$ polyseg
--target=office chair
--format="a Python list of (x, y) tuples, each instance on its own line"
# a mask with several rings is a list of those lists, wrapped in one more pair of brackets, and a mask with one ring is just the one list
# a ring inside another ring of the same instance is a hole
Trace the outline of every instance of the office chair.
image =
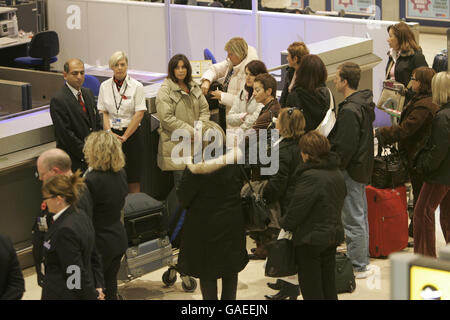
[(96, 98), (99, 94), (100, 82), (95, 76), (91, 75), (85, 74), (85, 80), (83, 84), (83, 87), (89, 88), (93, 93)]
[(28, 50), (28, 56), (24, 57), (19, 57), (14, 59), (15, 62), (38, 70), (50, 71), (50, 64), (57, 61), (57, 57), (56, 57), (59, 53), (59, 39), (57, 33), (54, 31), (43, 31), (45, 32), (40, 32), (34, 35), (29, 45)]
[(215, 63), (217, 62), (214, 56), (210, 50), (206, 48), (204, 50), (204, 59), (207, 60), (211, 60), (213, 64), (217, 64)]

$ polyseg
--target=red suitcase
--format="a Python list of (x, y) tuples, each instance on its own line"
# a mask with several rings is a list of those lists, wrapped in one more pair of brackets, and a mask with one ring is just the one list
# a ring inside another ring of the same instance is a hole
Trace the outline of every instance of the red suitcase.
[(385, 257), (394, 252), (399, 251), (407, 247), (408, 243), (408, 216), (407, 211), (406, 186), (400, 186), (394, 189), (378, 189), (371, 186), (366, 186), (366, 193), (368, 208), (369, 238), (369, 252), (371, 257)]

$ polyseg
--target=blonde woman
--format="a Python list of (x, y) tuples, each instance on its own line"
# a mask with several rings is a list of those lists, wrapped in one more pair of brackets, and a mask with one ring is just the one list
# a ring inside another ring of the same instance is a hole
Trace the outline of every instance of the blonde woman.
[(440, 205), (440, 223), (446, 243), (450, 243), (450, 134), (450, 72), (440, 72), (433, 77), (432, 82), (432, 86), (433, 102), (439, 106), (440, 108), (432, 122), (431, 136), (426, 148), (423, 153), (421, 153), (417, 162), (417, 169), (425, 178), (414, 212), (414, 252), (420, 254), (433, 257), (436, 257), (435, 233), (435, 210)]
[(227, 59), (221, 62), (215, 64), (206, 72), (205, 72), (201, 81), (201, 86), (203, 94), (207, 94), (210, 86), (213, 81), (218, 81), (222, 83), (224, 88), (223, 92), (218, 90), (211, 92), (212, 98), (218, 100), (222, 104), (228, 107), (233, 105), (234, 98), (238, 96), (240, 92), (244, 88), (246, 80), (245, 67), (251, 60), (258, 60), (256, 49), (248, 45), (244, 39), (236, 36), (227, 42), (224, 49), (227, 51)]
[(140, 192), (141, 154), (142, 145), (139, 127), (146, 110), (145, 98), (142, 84), (127, 74), (128, 66), (128, 59), (126, 53), (119, 51), (112, 54), (109, 61), (109, 65), (114, 73), (113, 77), (103, 82), (100, 87), (97, 109), (103, 113), (103, 122), (104, 130), (111, 131), (122, 145), (122, 148), (126, 158), (126, 165), (125, 169), (127, 173), (128, 188), (130, 193)]
[(90, 167), (85, 175), (85, 181), (92, 197), (93, 213), (92, 219), (95, 231), (95, 240), (98, 251), (102, 257), (103, 271), (105, 283), (105, 294), (107, 300), (117, 300), (117, 275), (120, 265), (121, 259), (127, 247), (127, 238), (125, 229), (120, 220), (121, 215), (121, 211), (124, 205), (127, 192), (127, 185), (126, 174), (123, 168), (125, 163), (124, 156), (121, 144), (117, 138), (112, 134), (105, 131), (97, 131), (88, 136), (84, 148), (85, 159)]

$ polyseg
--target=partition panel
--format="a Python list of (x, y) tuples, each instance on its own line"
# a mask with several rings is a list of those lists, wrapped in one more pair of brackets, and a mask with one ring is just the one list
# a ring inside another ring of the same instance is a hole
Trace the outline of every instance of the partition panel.
[(89, 30), (88, 19), (88, 3), (84, 1), (74, 1), (48, 0), (48, 14), (49, 30), (53, 30), (57, 32), (59, 38), (60, 52), (58, 56), (58, 60), (53, 66), (58, 70), (63, 70), (64, 63), (69, 59), (75, 57), (79, 58), (86, 62), (89, 62), (89, 53), (90, 49), (88, 37)]
[(128, 38), (129, 50), (128, 52), (130, 69), (164, 73), (167, 72), (167, 55), (168, 49), (167, 36), (165, 31), (166, 27), (165, 16), (165, 8), (163, 4), (144, 3), (143, 5), (129, 6), (128, 10), (129, 32)]
[(111, 54), (117, 51), (129, 52), (129, 35), (128, 6), (126, 3), (98, 2), (88, 2), (88, 8), (89, 12), (88, 16), (89, 34), (89, 60), (90, 64), (99, 65), (107, 65)]

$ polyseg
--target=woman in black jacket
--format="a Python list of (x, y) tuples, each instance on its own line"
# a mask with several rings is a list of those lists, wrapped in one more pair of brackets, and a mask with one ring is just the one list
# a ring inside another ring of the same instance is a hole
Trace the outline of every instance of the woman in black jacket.
[(330, 107), (330, 103), (333, 98), (325, 84), (327, 79), (327, 70), (322, 60), (316, 55), (306, 55), (301, 60), (300, 65), (295, 74), (296, 79), (294, 84), (294, 88), (288, 95), (286, 103), (286, 107), (294, 107), (302, 111), (306, 122), (305, 133), (316, 129), (323, 119), (327, 111)]
[[(389, 59), (386, 68), (386, 79), (391, 79), (403, 84), (406, 88), (410, 82), (413, 71), (420, 66), (428, 67), (427, 63), (420, 47), (415, 40), (413, 32), (405, 22), (401, 22), (390, 26), (387, 29), (389, 35), (388, 42), (390, 49), (388, 53)], [(405, 101), (405, 106), (408, 102), (414, 96), (414, 92), (408, 90)]]
[[(240, 194), (242, 184), (239, 166), (232, 164), (226, 164), (226, 154), (217, 159), (213, 159), (194, 165), (187, 165), (176, 194), (182, 206), (188, 208), (181, 233), (180, 252), (177, 266), (180, 272), (200, 279), (200, 286), (204, 300), (217, 300), (217, 279), (222, 278), (222, 300), (235, 300), (238, 280), (238, 274), (248, 264), (248, 257), (246, 249), (246, 240)], [(241, 152), (233, 149), (238, 153), (240, 158)]]
[(89, 168), (85, 175), (85, 181), (92, 197), (93, 209), (92, 207), (93, 214), (92, 219), (95, 231), (95, 240), (97, 249), (102, 259), (105, 285), (105, 294), (107, 300), (117, 300), (117, 274), (119, 270), (121, 259), (127, 248), (127, 239), (126, 232), (123, 225), (120, 220), (121, 216), (121, 211), (125, 202), (125, 198), (128, 193), (126, 174), (123, 168), (125, 163), (124, 156), (120, 142), (112, 134), (105, 131), (98, 131), (89, 135), (84, 146), (84, 152)]
[(74, 204), (78, 201), (80, 193), (84, 186), (83, 180), (80, 176), (79, 169), (74, 175), (68, 176), (60, 174), (46, 180), (42, 188), (42, 195), (52, 219), (51, 225), (45, 235), (43, 246), (43, 251), (45, 267), (45, 274), (43, 282), (42, 300), (87, 300), (104, 299), (102, 288), (96, 288), (97, 276), (94, 272), (96, 268), (93, 264), (93, 255), (95, 251), (95, 239), (94, 228), (88, 215), (76, 208)]
[(450, 243), (450, 74), (447, 72), (439, 72), (432, 80), (433, 101), (441, 107), (433, 120), (430, 140), (428, 142), (426, 149), (419, 155), (416, 168), (425, 178), (414, 212), (414, 252), (419, 254), (436, 257), (435, 238), (435, 210), (440, 204), (440, 222), (446, 243)]
[[(285, 215), (295, 187), (294, 173), (298, 165), (303, 162), (300, 154), (299, 139), (304, 134), (305, 120), (302, 113), (298, 110), (294, 108), (284, 108), (280, 113), (275, 127), (279, 130), (280, 139), (274, 144), (273, 148), (278, 145), (279, 153), (279, 164), (277, 173), (270, 177), (263, 190), (263, 196), (269, 205), (270, 204), (278, 201), (281, 209), (281, 217)], [(273, 289), (278, 289), (281, 291), (274, 295), (266, 295), (265, 297), (270, 300), (280, 300), (299, 295), (298, 279), (293, 280), (289, 277), (282, 279), (278, 279), (275, 284), (269, 282), (268, 286)]]
[(295, 174), (296, 181), (294, 193), (286, 214), (282, 219), (281, 227), (285, 230), (293, 233), (300, 288), (304, 299), (337, 299), (335, 280), (335, 261), (336, 248), (343, 240), (343, 230), (341, 222), (341, 212), (346, 194), (346, 187), (344, 179), (339, 169), (339, 158), (337, 154), (330, 152), (330, 145), (327, 138), (316, 132), (312, 131), (304, 135), (300, 140), (301, 155), (304, 163), (299, 165)]
[(287, 49), (288, 54), (287, 56), (288, 66), (286, 70), (286, 77), (285, 82), (280, 99), (281, 108), (285, 108), (288, 95), (294, 87), (295, 81), (295, 73), (299, 68), (301, 61), (303, 57), (309, 54), (309, 50), (304, 42), (292, 42)]

